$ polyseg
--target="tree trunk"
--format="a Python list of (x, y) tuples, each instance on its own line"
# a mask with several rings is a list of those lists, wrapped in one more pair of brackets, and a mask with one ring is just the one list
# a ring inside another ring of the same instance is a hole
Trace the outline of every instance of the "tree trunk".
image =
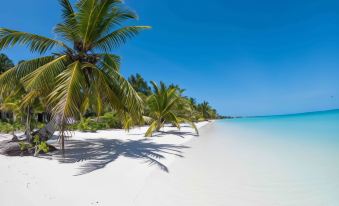
[(13, 119), (12, 124), (12, 128), (13, 126), (12, 131), (12, 135), (14, 139), (16, 137), (15, 133), (16, 129), (15, 125), (16, 121), (16, 115), (17, 114), (13, 113), (13, 117), (12, 121)]
[(61, 142), (62, 156), (65, 157), (65, 141), (64, 134), (62, 134), (61, 141)]
[(65, 126), (63, 121), (61, 121), (61, 124), (59, 128), (60, 130), (60, 136), (61, 144), (62, 156), (65, 157)]
[(161, 120), (158, 120), (157, 123), (156, 131), (159, 132), (161, 128), (162, 122)]
[(27, 112), (26, 120), (26, 124), (25, 128), (26, 126), (25, 130), (26, 128), (25, 134), (27, 138), (28, 141), (31, 142), (32, 142), (31, 127), (31, 111), (30, 107), (28, 107)]

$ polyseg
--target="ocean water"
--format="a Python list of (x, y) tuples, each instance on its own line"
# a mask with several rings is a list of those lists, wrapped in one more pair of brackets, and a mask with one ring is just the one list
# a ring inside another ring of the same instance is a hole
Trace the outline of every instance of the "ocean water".
[(190, 143), (191, 148), (185, 154), (185, 158), (176, 161), (170, 168), (170, 174), (155, 173), (148, 184), (150, 188), (162, 188), (161, 191), (154, 191), (152, 197), (154, 202), (164, 205), (190, 205), (268, 206), (339, 206), (339, 110), (293, 115), (291, 115), (221, 120), (207, 126), (201, 130), (201, 136)]
[[(332, 110), (330, 111), (298, 114), (261, 117), (245, 118), (221, 120), (216, 123), (221, 130), (227, 129), (232, 131), (234, 130), (248, 137), (252, 133), (256, 135), (256, 136), (261, 135), (271, 141), (283, 142), (287, 144), (292, 144), (301, 143), (301, 144), (318, 146), (322, 145), (327, 147), (327, 149), (332, 148), (337, 149), (339, 145), (339, 110)], [(241, 131), (237, 130), (241, 128)]]

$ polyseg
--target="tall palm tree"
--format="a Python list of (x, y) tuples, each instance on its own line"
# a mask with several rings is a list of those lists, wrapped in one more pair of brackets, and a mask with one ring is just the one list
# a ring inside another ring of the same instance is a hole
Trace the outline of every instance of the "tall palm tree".
[(14, 65), (12, 60), (8, 58), (5, 54), (0, 54), (0, 74), (13, 67)]
[(26, 98), (35, 98), (46, 97), (46, 103), (61, 132), (60, 136), (62, 148), (64, 150), (64, 138), (67, 126), (75, 118), (79, 118), (79, 109), (83, 103), (88, 101), (99, 110), (105, 105), (109, 105), (115, 110), (121, 113), (126, 113), (136, 119), (141, 118), (143, 107), (142, 101), (129, 83), (119, 72), (120, 57), (109, 52), (125, 43), (128, 39), (137, 35), (141, 31), (151, 27), (145, 26), (120, 26), (125, 20), (137, 18), (136, 14), (125, 8), (121, 0), (78, 0), (74, 7), (68, 0), (59, 0), (62, 10), (62, 17), (63, 21), (55, 26), (54, 32), (58, 38), (54, 39), (30, 33), (4, 28), (0, 28), (0, 50), (17, 45), (26, 45), (33, 52), (37, 52), (41, 54), (52, 53), (50, 55), (23, 62), (2, 74), (0, 78), (0, 94), (10, 93), (22, 88), (27, 92)]
[(146, 117), (150, 124), (150, 126), (145, 135), (147, 137), (151, 137), (155, 131), (159, 131), (163, 127), (165, 123), (170, 123), (174, 125), (180, 130), (180, 123), (185, 122), (190, 124), (195, 130), (198, 135), (198, 131), (195, 124), (186, 116), (186, 109), (190, 109), (188, 103), (184, 98), (180, 96), (182, 94), (175, 87), (171, 87), (167, 88), (165, 84), (161, 82), (160, 88), (156, 83), (152, 81), (152, 84), (154, 88), (154, 92), (149, 98), (148, 96), (147, 104), (149, 112), (149, 117)]

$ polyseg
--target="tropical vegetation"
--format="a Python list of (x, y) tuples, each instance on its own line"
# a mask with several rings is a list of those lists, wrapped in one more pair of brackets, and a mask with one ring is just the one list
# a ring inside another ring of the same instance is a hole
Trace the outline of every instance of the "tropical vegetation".
[[(19, 62), (16, 66), (5, 54), (0, 54), (0, 132), (14, 132), (18, 130), (25, 130), (26, 143), (21, 143), (22, 148), (27, 148), (22, 145), (30, 145), (35, 147), (35, 151), (47, 151), (46, 146), (48, 131), (60, 131), (60, 138), (61, 148), (64, 149), (65, 137), (70, 130), (78, 130), (92, 132), (100, 129), (119, 128), (129, 128), (136, 125), (150, 124), (146, 136), (151, 136), (167, 123), (180, 128), (180, 123), (188, 123), (198, 132), (193, 122), (217, 118), (217, 113), (206, 101), (198, 105), (194, 99), (183, 96), (184, 90), (177, 85), (171, 85), (167, 86), (161, 82), (160, 87), (152, 81), (153, 90), (140, 74), (133, 75), (126, 79), (120, 74), (120, 57), (111, 52), (142, 31), (151, 28), (147, 26), (123, 26), (124, 21), (137, 19), (137, 15), (125, 7), (121, 0), (79, 0), (73, 5), (67, 0), (59, 0), (62, 10), (62, 22), (56, 25), (54, 29), (55, 38), (46, 37), (31, 33), (4, 28), (0, 28), (0, 50), (19, 45), (27, 46), (31, 52), (36, 52), (43, 56), (38, 58)], [(36, 132), (39, 128), (45, 132)], [(53, 130), (45, 128), (53, 126)]]
[(140, 119), (143, 109), (142, 100), (125, 78), (119, 73), (120, 57), (110, 53), (112, 49), (119, 47), (132, 37), (136, 35), (141, 31), (151, 27), (145, 26), (130, 26), (120, 27), (123, 21), (137, 18), (136, 14), (124, 8), (119, 0), (98, 1), (94, 0), (79, 0), (74, 7), (66, 0), (60, 0), (63, 21), (55, 26), (54, 32), (60, 39), (53, 39), (35, 34), (13, 30), (5, 28), (0, 28), (0, 50), (20, 44), (28, 46), (32, 52), (45, 54), (52, 49), (53, 54), (24, 62), (8, 70), (0, 76), (1, 96), (5, 98), (20, 95), (22, 100), (21, 104), (26, 106), (27, 111), (31, 109), (31, 103), (38, 99), (44, 102), (61, 132), (61, 141), (64, 148), (64, 136), (68, 125), (75, 119), (80, 118), (82, 112), (89, 109), (95, 111), (97, 115), (101, 115), (104, 104), (110, 105), (110, 107), (121, 114), (128, 113), (129, 117), (135, 119)]
[(185, 122), (190, 124), (195, 130), (198, 135), (198, 131), (193, 121), (189, 116), (191, 108), (188, 101), (184, 98), (181, 97), (181, 92), (175, 87), (168, 87), (163, 83), (161, 82), (160, 88), (155, 82), (151, 81), (152, 85), (153, 85), (154, 91), (147, 99), (147, 103), (148, 113), (149, 117), (146, 117), (150, 125), (150, 126), (145, 135), (150, 138), (155, 131), (159, 131), (166, 123), (170, 123), (180, 129), (180, 124)]
[(1, 74), (11, 68), (15, 66), (14, 65), (13, 61), (8, 58), (7, 55), (3, 54), (0, 54), (0, 74)]

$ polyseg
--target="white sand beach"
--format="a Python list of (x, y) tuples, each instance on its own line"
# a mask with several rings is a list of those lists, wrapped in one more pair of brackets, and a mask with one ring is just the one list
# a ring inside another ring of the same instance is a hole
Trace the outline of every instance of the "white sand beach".
[[(138, 205), (138, 197), (148, 184), (147, 180), (151, 179), (152, 173), (156, 171), (166, 174), (171, 173), (171, 163), (177, 158), (184, 158), (186, 150), (190, 150), (187, 144), (191, 139), (196, 137), (190, 127), (183, 125), (180, 131), (172, 127), (164, 127), (165, 133), (160, 133), (151, 138), (145, 138), (144, 134), (147, 128), (143, 127), (133, 129), (128, 132), (121, 130), (98, 131), (97, 133), (87, 133), (75, 132), (66, 145), (66, 157), (62, 158), (59, 152), (50, 156), (43, 156), (39, 158), (29, 157), (12, 157), (0, 156), (0, 205), (5, 206), (25, 205), (32, 206), (47, 205), (51, 206), (68, 205), (81, 206), (100, 205), (104, 206), (113, 205), (127, 206), (132, 205)], [(208, 122), (197, 123), (198, 128), (205, 126)], [(152, 193), (148, 193), (148, 199), (152, 200)], [(144, 203), (152, 206), (152, 202), (144, 202)], [(1, 140), (7, 139), (2, 134)], [(154, 188), (154, 190), (162, 190), (160, 188)]]

